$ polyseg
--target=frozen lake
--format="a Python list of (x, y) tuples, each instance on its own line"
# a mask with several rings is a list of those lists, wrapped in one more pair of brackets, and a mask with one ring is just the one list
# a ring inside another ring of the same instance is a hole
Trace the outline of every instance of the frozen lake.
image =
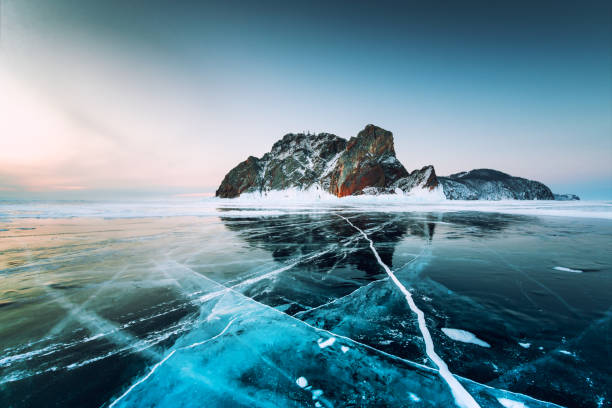
[(542, 407), (556, 404), (574, 407), (603, 407), (611, 405), (612, 247), (612, 205), (608, 202), (405, 203), (383, 200), (291, 204), (199, 199), (137, 202), (2, 202), (0, 208), (0, 407), (62, 406), (96, 407), (285, 406), (425, 406)]

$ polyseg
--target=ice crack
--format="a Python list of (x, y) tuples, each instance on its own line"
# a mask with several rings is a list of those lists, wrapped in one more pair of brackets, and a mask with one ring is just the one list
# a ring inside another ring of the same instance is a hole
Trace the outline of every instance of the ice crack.
[(446, 363), (439, 357), (435, 351), (433, 341), (426, 325), (424, 314), (416, 305), (411, 294), (401, 282), (397, 278), (388, 266), (384, 263), (375, 247), (373, 242), (365, 232), (355, 225), (347, 218), (337, 213), (340, 218), (342, 218), (362, 235), (369, 243), (370, 248), (378, 262), (393, 282), (400, 290), (405, 297), (411, 310), (417, 315), (419, 328), (426, 346), (426, 352), (428, 356), (438, 368), (439, 374), (447, 383), (453, 395), (458, 406), (462, 408), (480, 408), (480, 406), (454, 376), (450, 371)]
[(145, 381), (155, 372), (157, 368), (163, 364), (178, 350), (184, 350), (193, 348), (204, 344), (214, 340), (225, 334), (225, 333), (236, 319), (237, 318), (233, 318), (225, 327), (221, 332), (214, 336), (203, 341), (194, 343), (190, 345), (178, 348), (173, 350), (160, 361), (153, 366), (147, 375), (143, 377), (131, 386), (120, 396), (112, 402), (108, 407), (111, 408), (114, 406), (125, 397), (139, 385)]
[(109, 408), (111, 408), (131, 392), (137, 386), (145, 381), (154, 373), (156, 369), (168, 360), (177, 350), (172, 350), (166, 357), (154, 365), (148, 374), (135, 383), (124, 393), (109, 405)]

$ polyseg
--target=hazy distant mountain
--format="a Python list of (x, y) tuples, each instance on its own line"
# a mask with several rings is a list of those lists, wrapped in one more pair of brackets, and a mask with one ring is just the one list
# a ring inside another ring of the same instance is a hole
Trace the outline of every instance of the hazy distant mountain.
[(291, 191), (315, 195), (329, 194), (339, 197), (354, 195), (403, 194), (415, 196), (457, 200), (503, 200), (507, 199), (528, 200), (562, 200), (579, 199), (573, 195), (554, 195), (548, 187), (539, 182), (509, 175), (496, 170), (480, 169), (454, 174), (447, 177), (437, 177), (432, 165), (413, 171), (409, 173), (396, 157), (392, 133), (374, 125), (367, 125), (357, 136), (347, 140), (329, 133), (311, 134), (288, 134), (274, 144), (271, 151), (258, 158), (251, 156), (245, 161), (239, 164), (226, 175), (215, 195), (222, 198), (233, 198), (245, 193), (265, 196), (275, 192)]

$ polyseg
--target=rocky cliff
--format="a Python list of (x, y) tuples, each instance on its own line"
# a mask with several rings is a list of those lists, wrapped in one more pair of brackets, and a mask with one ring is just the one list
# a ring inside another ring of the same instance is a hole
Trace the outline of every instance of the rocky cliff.
[(392, 133), (373, 125), (369, 125), (356, 136), (349, 140), (345, 149), (339, 157), (330, 175), (330, 182), (329, 191), (339, 197), (362, 193), (364, 188), (371, 187), (381, 189), (388, 188), (391, 184), (404, 177), (408, 176), (408, 172), (395, 156)]
[(409, 173), (395, 156), (393, 137), (392, 133), (374, 125), (367, 125), (359, 134), (348, 141), (333, 134), (323, 133), (315, 135), (303, 134), (288, 134), (274, 144), (271, 151), (260, 158), (250, 157), (230, 171), (225, 177), (216, 193), (217, 197), (228, 198), (236, 197), (244, 193), (257, 193), (266, 195), (269, 191), (295, 189), (306, 191), (322, 191), (341, 197), (352, 195), (389, 193), (411, 193), (413, 189), (432, 191), (438, 187), (438, 182), (432, 165)]

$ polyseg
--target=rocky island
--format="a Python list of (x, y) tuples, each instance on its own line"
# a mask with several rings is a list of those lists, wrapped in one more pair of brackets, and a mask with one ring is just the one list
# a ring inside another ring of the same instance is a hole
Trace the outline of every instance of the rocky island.
[(320, 197), (327, 194), (339, 197), (362, 195), (396, 194), (437, 199), (466, 200), (503, 200), (507, 199), (530, 200), (579, 199), (573, 195), (554, 195), (549, 188), (540, 182), (512, 176), (496, 170), (480, 169), (463, 172), (444, 177), (437, 176), (432, 164), (409, 172), (396, 157), (392, 133), (369, 123), (358, 135), (347, 140), (329, 133), (311, 134), (288, 134), (274, 144), (271, 151), (259, 158), (251, 156), (239, 164), (226, 175), (216, 193), (219, 198), (234, 198), (244, 194), (267, 196), (270, 192), (296, 191)]
[(469, 171), (462, 172), (451, 175), (447, 177), (439, 177), (438, 180), (442, 184), (445, 194), (448, 199), (466, 200), (506, 200), (510, 199), (521, 200), (554, 200), (554, 196), (550, 189), (545, 185), (539, 182), (518, 177), (514, 177), (500, 171), (488, 169), (477, 169)]

